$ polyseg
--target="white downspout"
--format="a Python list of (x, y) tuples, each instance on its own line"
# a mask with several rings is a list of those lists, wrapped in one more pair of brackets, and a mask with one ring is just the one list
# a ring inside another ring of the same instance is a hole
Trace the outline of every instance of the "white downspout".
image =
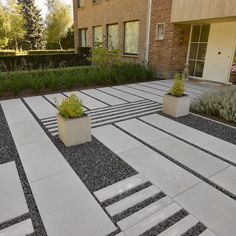
[(148, 5), (147, 18), (146, 37), (145, 52), (145, 65), (147, 65), (149, 61), (149, 53), (150, 37), (151, 21), (152, 5), (152, 0), (148, 0)]

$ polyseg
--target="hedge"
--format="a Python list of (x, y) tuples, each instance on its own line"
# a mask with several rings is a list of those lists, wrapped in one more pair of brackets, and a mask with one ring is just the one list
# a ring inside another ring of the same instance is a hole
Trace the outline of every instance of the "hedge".
[(29, 70), (33, 70), (43, 68), (49, 68), (68, 67), (79, 66), (90, 65), (90, 49), (88, 48), (84, 48), (79, 51), (79, 53), (64, 53), (50, 54), (44, 55), (46, 54), (38, 55), (28, 55), (10, 56), (6, 56), (0, 57), (0, 71), (12, 71)]
[(91, 66), (78, 67), (64, 68), (44, 70), (13, 72), (5, 73), (7, 72), (0, 73), (0, 96), (6, 92), (10, 92), (16, 95), (25, 90), (32, 90), (35, 94), (45, 90), (48, 92), (48, 90), (53, 91), (61, 91), (70, 90), (73, 88), (89, 86), (104, 85), (113, 85), (137, 82), (145, 81), (150, 80), (154, 77), (152, 69), (146, 67), (141, 65), (137, 64), (122, 63), (121, 65), (112, 67), (108, 69), (102, 69), (97, 67)]
[(73, 49), (71, 50), (31, 50), (27, 51), (27, 54), (30, 55), (43, 55), (47, 54), (45, 55), (50, 54), (70, 54), (70, 53), (74, 54), (75, 52), (75, 50)]
[(16, 51), (12, 50), (0, 50), (0, 57), (5, 56), (3, 57), (8, 56), (16, 56)]

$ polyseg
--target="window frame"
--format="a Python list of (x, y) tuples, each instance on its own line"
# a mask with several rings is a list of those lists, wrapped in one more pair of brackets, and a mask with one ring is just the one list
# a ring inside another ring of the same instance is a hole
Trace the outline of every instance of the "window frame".
[[(156, 26), (156, 40), (161, 41), (163, 41), (165, 38), (165, 33), (166, 29), (164, 28), (166, 28), (166, 24), (163, 22), (159, 23), (157, 23)], [(162, 37), (160, 37), (159, 32), (159, 26), (163, 26), (163, 33)]]
[[(138, 56), (139, 54), (140, 34), (140, 20), (133, 20), (131, 21), (125, 21), (123, 25), (124, 28), (123, 33), (124, 31), (123, 40), (123, 54), (125, 55)], [(126, 24), (130, 23), (134, 23), (132, 22), (137, 22), (139, 23), (138, 36), (137, 48), (137, 52), (135, 53), (126, 52)]]
[[(88, 28), (80, 28), (79, 31), (79, 47), (87, 47), (88, 45), (87, 39), (89, 38), (87, 38), (88, 32)], [(85, 33), (85, 46), (82, 46), (82, 36), (81, 32), (84, 31)]]
[(100, 42), (102, 45), (103, 41), (103, 26), (101, 25), (96, 25), (98, 26), (93, 26), (92, 29), (92, 42), (93, 40), (92, 44), (94, 48), (95, 46), (95, 28), (101, 28), (101, 42)]
[(83, 4), (81, 4), (81, 0), (77, 0), (77, 8), (79, 9), (84, 7), (85, 5), (85, 0), (83, 2)]
[(106, 40), (108, 51), (109, 49), (109, 26), (117, 26), (117, 48), (113, 48), (115, 49), (119, 49), (119, 24), (117, 23), (113, 23), (111, 24), (107, 24), (106, 29)]

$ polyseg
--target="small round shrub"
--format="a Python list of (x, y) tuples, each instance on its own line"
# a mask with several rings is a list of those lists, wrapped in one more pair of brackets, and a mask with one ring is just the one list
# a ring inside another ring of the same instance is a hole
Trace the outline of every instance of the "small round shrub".
[(185, 89), (184, 79), (182, 77), (178, 72), (175, 76), (174, 80), (174, 84), (171, 89), (170, 92), (170, 94), (174, 96), (179, 97), (183, 96)]
[(82, 104), (82, 101), (74, 94), (71, 95), (71, 96), (63, 100), (61, 104), (57, 106), (59, 113), (63, 118), (68, 119), (76, 118), (84, 116), (84, 112)]

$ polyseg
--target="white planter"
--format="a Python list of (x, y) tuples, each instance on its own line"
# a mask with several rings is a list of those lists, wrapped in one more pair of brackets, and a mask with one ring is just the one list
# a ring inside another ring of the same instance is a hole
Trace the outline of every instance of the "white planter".
[(72, 119), (64, 119), (61, 115), (57, 114), (58, 131), (59, 137), (62, 141), (67, 147), (85, 143), (91, 141), (91, 118), (88, 116)]
[(165, 94), (163, 98), (163, 108), (162, 112), (173, 117), (181, 117), (189, 114), (190, 104), (190, 97), (187, 95), (181, 96), (183, 97), (177, 97), (169, 94)]

